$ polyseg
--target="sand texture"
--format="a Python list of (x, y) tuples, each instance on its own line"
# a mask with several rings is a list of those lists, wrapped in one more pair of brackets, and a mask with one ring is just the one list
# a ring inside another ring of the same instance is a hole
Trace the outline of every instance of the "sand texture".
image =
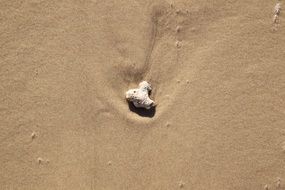
[[(0, 0), (0, 190), (173, 190), (177, 189), (194, 190), (285, 190), (285, 2), (272, 0), (108, 0)], [(125, 101), (125, 91), (136, 87), (143, 80), (149, 81), (153, 88), (151, 97), (157, 104), (156, 108), (148, 111), (137, 110)], [(280, 13), (273, 12), (277, 2), (281, 2)]]

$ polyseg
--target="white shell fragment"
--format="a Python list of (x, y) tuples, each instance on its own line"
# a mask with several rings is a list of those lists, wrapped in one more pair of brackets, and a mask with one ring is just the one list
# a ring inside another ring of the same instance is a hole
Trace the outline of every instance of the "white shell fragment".
[(144, 81), (139, 84), (139, 88), (135, 89), (131, 89), (126, 92), (126, 99), (131, 102), (133, 102), (134, 106), (138, 108), (141, 108), (150, 109), (150, 108), (155, 106), (155, 105), (154, 101), (149, 98), (149, 93), (152, 89), (151, 90), (151, 86), (148, 82)]

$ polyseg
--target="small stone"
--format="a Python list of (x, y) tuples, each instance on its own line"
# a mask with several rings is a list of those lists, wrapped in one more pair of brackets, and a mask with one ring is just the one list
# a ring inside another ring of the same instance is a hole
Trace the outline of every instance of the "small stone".
[(176, 33), (179, 33), (181, 31), (181, 27), (179, 26), (177, 26), (176, 29)]
[(182, 181), (179, 182), (179, 187), (182, 188), (185, 186), (185, 183)]
[(112, 165), (112, 161), (108, 161), (107, 165), (110, 165), (108, 166)]
[(46, 162), (48, 165), (50, 163), (49, 159), (47, 159)]
[(274, 8), (274, 13), (275, 15), (279, 15), (281, 10), (281, 3), (277, 3)]
[(273, 23), (277, 24), (279, 21), (279, 16), (278, 15), (274, 15), (273, 18)]
[(39, 164), (42, 164), (43, 162), (43, 160), (40, 156), (37, 160)]
[(188, 80), (186, 80), (186, 83), (189, 84), (191, 82)]
[(182, 81), (178, 80), (177, 79), (177, 83), (180, 83)]
[(168, 122), (166, 124), (167, 129), (168, 128), (172, 125)]
[(278, 178), (276, 183), (276, 187), (279, 188), (281, 187), (281, 180), (282, 179)]
[(36, 133), (34, 132), (32, 132), (31, 137), (33, 139), (37, 138), (36, 137)]
[(267, 184), (264, 186), (264, 190), (269, 190), (269, 188)]
[(181, 41), (176, 41), (175, 45), (177, 48), (181, 48), (182, 44), (181, 45)]
[(176, 11), (176, 15), (177, 14), (181, 13), (181, 10), (177, 9)]
[(152, 89), (150, 84), (148, 82), (144, 81), (142, 81), (137, 89), (131, 89), (126, 92), (126, 99), (134, 104), (134, 106), (138, 108), (142, 108), (149, 109), (157, 105), (155, 103), (154, 101), (150, 99), (149, 94)]
[(274, 8), (274, 12), (273, 21), (275, 24), (278, 24), (279, 20), (279, 16), (281, 11), (281, 3), (277, 3)]

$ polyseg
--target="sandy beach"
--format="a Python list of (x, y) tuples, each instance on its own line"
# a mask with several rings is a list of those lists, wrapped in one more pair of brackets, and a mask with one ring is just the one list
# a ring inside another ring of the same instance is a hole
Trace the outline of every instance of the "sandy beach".
[[(285, 190), (285, 9), (285, 2), (273, 0), (107, 0), (0, 0), (0, 174), (0, 190), (173, 190), (178, 189), (195, 190)], [(152, 85), (151, 98), (158, 104), (153, 110), (138, 109), (125, 100), (125, 91), (135, 87), (144, 79)], [(281, 6), (280, 12), (274, 10), (279, 2)]]

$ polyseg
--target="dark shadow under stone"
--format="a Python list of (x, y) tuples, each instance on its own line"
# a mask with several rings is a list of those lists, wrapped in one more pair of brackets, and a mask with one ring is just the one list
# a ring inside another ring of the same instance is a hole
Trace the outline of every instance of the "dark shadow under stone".
[(130, 111), (131, 111), (139, 115), (139, 116), (152, 118), (153, 117), (154, 117), (156, 111), (156, 107), (155, 106), (149, 109), (141, 108), (136, 108), (132, 102), (128, 102), (128, 104)]

